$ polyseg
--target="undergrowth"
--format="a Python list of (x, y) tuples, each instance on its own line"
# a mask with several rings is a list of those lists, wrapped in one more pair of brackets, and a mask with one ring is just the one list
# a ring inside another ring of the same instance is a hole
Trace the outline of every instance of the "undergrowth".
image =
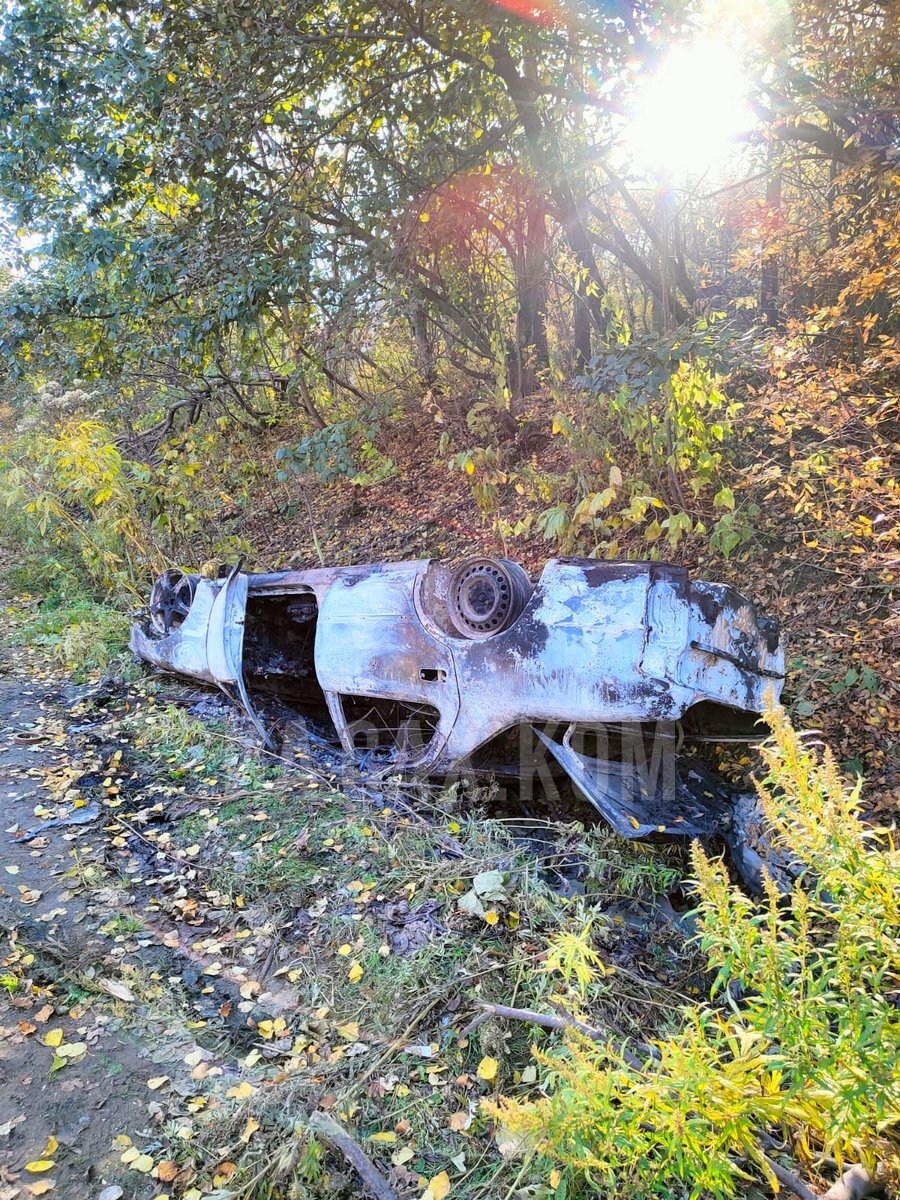
[[(715, 976), (708, 1002), (683, 1007), (679, 1031), (656, 1043), (656, 1055), (637, 1067), (614, 1042), (599, 1046), (573, 1036), (563, 1050), (537, 1055), (546, 1072), (547, 1097), (524, 1101), (509, 1096), (487, 1106), (488, 1111), (593, 1192), (606, 1195), (733, 1197), (757, 1174), (778, 1189), (764, 1145), (768, 1133), (787, 1138), (802, 1165), (813, 1173), (829, 1160), (861, 1162), (873, 1176), (881, 1170), (895, 1182), (900, 1168), (900, 1018), (895, 1001), (900, 976), (900, 858), (888, 832), (868, 829), (860, 821), (859, 785), (847, 793), (828, 750), (821, 761), (803, 743), (780, 710), (767, 713), (774, 739), (763, 752), (769, 773), (757, 789), (777, 844), (793, 858), (797, 876), (787, 895), (769, 879), (764, 900), (756, 903), (731, 883), (725, 866), (696, 846), (694, 856), (701, 947)], [(581, 959), (582, 984), (594, 976), (592, 960)]]

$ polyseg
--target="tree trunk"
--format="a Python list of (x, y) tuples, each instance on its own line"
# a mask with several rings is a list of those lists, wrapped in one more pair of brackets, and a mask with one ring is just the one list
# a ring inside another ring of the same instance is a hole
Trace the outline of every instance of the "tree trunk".
[(538, 372), (550, 364), (546, 325), (546, 311), (548, 295), (546, 263), (547, 235), (545, 202), (542, 196), (536, 193), (528, 199), (522, 226), (522, 256), (516, 265), (517, 309), (515, 354), (518, 360), (516, 371), (516, 390), (510, 393), (518, 398), (532, 394), (536, 389)]
[(536, 105), (533, 93), (518, 70), (506, 42), (499, 40), (493, 44), (495, 68), (505, 85), (514, 105), (530, 148), (536, 176), (541, 181), (563, 227), (571, 249), (580, 267), (586, 272), (590, 286), (586, 288), (586, 298), (593, 325), (603, 335), (606, 331), (608, 320), (602, 305), (602, 298), (606, 291), (606, 286), (600, 274), (586, 222), (587, 202), (583, 186), (576, 190), (563, 169), (553, 128), (546, 125)]
[[(780, 327), (781, 321), (779, 309), (779, 261), (778, 254), (767, 247), (762, 260), (760, 284), (760, 312), (766, 324), (772, 329)], [(767, 235), (767, 241), (780, 229), (782, 186), (781, 170), (775, 167), (766, 180), (765, 196)]]
[(409, 317), (414, 337), (416, 349), (416, 366), (426, 390), (434, 391), (437, 383), (435, 354), (430, 335), (427, 312), (421, 301), (413, 301), (410, 306)]
[(582, 292), (582, 284), (578, 281), (573, 296), (573, 325), (574, 369), (577, 374), (583, 374), (588, 370), (592, 355), (592, 327), (591, 316)]

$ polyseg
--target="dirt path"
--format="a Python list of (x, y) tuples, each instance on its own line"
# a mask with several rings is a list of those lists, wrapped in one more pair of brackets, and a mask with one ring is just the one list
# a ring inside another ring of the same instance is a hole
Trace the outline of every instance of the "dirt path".
[[(129, 1170), (119, 1159), (124, 1149), (114, 1141), (125, 1130), (148, 1126), (147, 1077), (157, 1073), (152, 1065), (153, 1046), (123, 1028), (123, 1020), (94, 1004), (93, 989), (103, 987), (96, 965), (107, 962), (114, 973), (118, 948), (97, 928), (97, 894), (79, 885), (76, 869), (87, 870), (93, 854), (91, 825), (53, 827), (34, 813), (47, 802), (44, 782), (65, 777), (73, 768), (67, 747), (47, 729), (54, 696), (51, 688), (0, 678), (0, 785), (3, 797), (3, 831), (0, 846), (0, 912), (10, 947), (3, 967), (5, 984), (0, 1010), (0, 1179), (0, 1197), (54, 1192), (68, 1198), (95, 1197), (118, 1183), (124, 1196), (152, 1196), (154, 1183)], [(26, 1164), (52, 1162), (47, 1170), (27, 1171)], [(38, 836), (26, 841), (21, 834), (40, 825)], [(97, 810), (86, 804), (73, 815)], [(77, 986), (84, 962), (84, 987)]]

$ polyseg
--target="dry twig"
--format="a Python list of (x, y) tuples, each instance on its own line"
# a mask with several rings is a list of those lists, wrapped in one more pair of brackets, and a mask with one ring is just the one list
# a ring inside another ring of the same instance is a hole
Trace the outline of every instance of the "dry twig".
[(397, 1194), (351, 1135), (333, 1118), (318, 1109), (312, 1113), (309, 1122), (310, 1129), (343, 1155), (360, 1176), (366, 1190), (377, 1200), (398, 1200)]

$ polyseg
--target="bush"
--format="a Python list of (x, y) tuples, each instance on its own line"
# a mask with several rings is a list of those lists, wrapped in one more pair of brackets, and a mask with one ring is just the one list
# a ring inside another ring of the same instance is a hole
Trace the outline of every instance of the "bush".
[(563, 1053), (538, 1056), (549, 1070), (549, 1097), (531, 1103), (505, 1099), (491, 1109), (512, 1132), (524, 1135), (547, 1158), (581, 1175), (597, 1193), (731, 1197), (756, 1170), (777, 1188), (759, 1136), (773, 1130), (789, 1138), (798, 1159), (811, 1170), (822, 1158), (849, 1159), (894, 1176), (900, 1167), (900, 1011), (900, 857), (887, 832), (868, 829), (859, 820), (859, 786), (846, 794), (829, 751), (819, 762), (778, 711), (768, 713), (774, 739), (763, 751), (769, 774), (757, 789), (777, 844), (793, 856), (799, 875), (786, 896), (770, 881), (764, 901), (753, 901), (731, 883), (724, 866), (696, 846), (693, 853), (702, 945), (715, 976), (709, 1001), (683, 1010), (680, 1032), (658, 1046), (659, 1058), (635, 1070), (617, 1048), (571, 1039)]

